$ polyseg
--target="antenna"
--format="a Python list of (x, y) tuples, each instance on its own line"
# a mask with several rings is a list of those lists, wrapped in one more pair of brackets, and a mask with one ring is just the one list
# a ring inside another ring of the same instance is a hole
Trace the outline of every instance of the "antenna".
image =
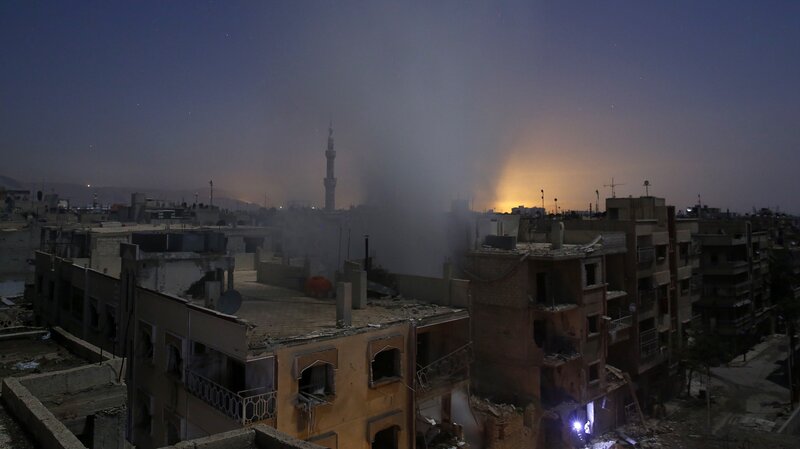
[(557, 198), (554, 198), (555, 208), (555, 215), (558, 215), (558, 211)]
[(213, 180), (211, 180), (209, 181), (210, 191), (210, 199), (209, 204), (213, 206)]
[(643, 184), (646, 190), (646, 195), (644, 195), (649, 197), (649, 188), (651, 185), (651, 184), (649, 180), (645, 180)]
[(543, 214), (546, 215), (545, 204), (545, 200), (544, 191), (545, 190), (541, 189), (541, 196), (542, 204)]
[(612, 198), (616, 198), (615, 191), (615, 187), (622, 185), (626, 185), (623, 183), (615, 183), (615, 180), (613, 176), (612, 179), (611, 184), (604, 185), (604, 187), (611, 187)]

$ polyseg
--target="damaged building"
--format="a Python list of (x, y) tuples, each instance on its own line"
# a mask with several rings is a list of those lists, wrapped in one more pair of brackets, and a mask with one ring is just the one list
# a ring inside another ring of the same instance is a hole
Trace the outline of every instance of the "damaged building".
[(511, 404), (525, 411), (517, 419), (526, 429), (514, 434), (517, 441), (508, 445), (497, 443), (510, 437), (500, 424), (497, 432), (485, 432), (486, 447), (557, 447), (576, 443), (586, 436), (616, 426), (623, 418), (626, 390), (619, 388), (625, 384), (617, 370), (607, 364), (606, 354), (613, 325), (608, 304), (625, 295), (624, 290), (608, 291), (612, 281), (606, 267), (619, 265), (626, 250), (624, 233), (608, 233), (589, 241), (577, 234), (565, 236), (563, 226), (556, 222), (548, 242), (517, 242), (515, 236), (488, 235), (483, 246), (469, 253), (464, 264), (464, 270), (471, 282), (473, 340), (475, 347), (473, 382), (476, 394), (496, 402)]

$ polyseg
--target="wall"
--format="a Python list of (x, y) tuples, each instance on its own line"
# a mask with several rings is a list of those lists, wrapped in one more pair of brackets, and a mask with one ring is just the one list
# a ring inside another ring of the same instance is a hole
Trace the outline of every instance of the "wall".
[(292, 266), (278, 263), (266, 262), (259, 262), (257, 266), (257, 282), (297, 290), (302, 290), (305, 282), (309, 275), (307, 267), (297, 266)]
[(75, 394), (97, 386), (112, 383), (117, 383), (122, 365), (122, 359), (115, 359), (96, 365), (85, 366), (61, 371), (27, 376), (20, 378), (7, 378), (3, 380), (2, 396), (6, 405), (11, 412), (23, 425), (35, 439), (38, 445), (44, 449), (85, 449), (85, 447), (72, 432), (51, 413), (38, 398), (58, 394)]
[(235, 271), (251, 271), (256, 270), (256, 263), (255, 259), (256, 253), (237, 253), (234, 255), (235, 261)]

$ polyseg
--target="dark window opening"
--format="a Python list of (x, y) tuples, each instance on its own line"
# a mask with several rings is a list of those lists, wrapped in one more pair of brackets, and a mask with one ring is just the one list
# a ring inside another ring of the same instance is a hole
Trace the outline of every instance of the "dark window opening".
[(398, 437), (399, 429), (397, 426), (393, 426), (376, 433), (372, 442), (371, 449), (398, 449)]
[(591, 382), (600, 380), (599, 379), (599, 364), (594, 364), (589, 366), (589, 381)]
[(422, 333), (417, 336), (417, 355), (416, 357), (417, 369), (427, 366), (431, 362), (430, 345), (430, 333)]
[(99, 317), (97, 301), (96, 299), (90, 299), (89, 310), (90, 326), (95, 329), (99, 329)]
[(667, 246), (665, 245), (658, 245), (656, 248), (656, 255), (658, 262), (662, 262), (666, 259), (667, 253)]
[(325, 398), (334, 394), (333, 383), (333, 368), (330, 364), (322, 363), (305, 369), (302, 373), (298, 385), (301, 398), (310, 402), (315, 400), (318, 401), (323, 401)]
[(546, 338), (547, 332), (546, 325), (546, 321), (542, 320), (534, 320), (534, 342), (539, 348), (543, 348)]
[(107, 338), (113, 341), (116, 341), (117, 332), (116, 313), (115, 308), (106, 306), (106, 334)]
[(146, 435), (151, 435), (152, 427), (152, 402), (151, 397), (147, 394), (140, 391), (137, 398), (138, 408), (136, 412), (135, 426), (138, 431)]
[(599, 332), (599, 318), (598, 314), (593, 316), (588, 316), (587, 319), (587, 325), (589, 334), (594, 334)]
[(586, 286), (591, 286), (597, 284), (597, 269), (598, 263), (593, 263), (584, 265), (585, 271), (586, 282)]
[(541, 272), (536, 274), (536, 301), (539, 303), (546, 303), (547, 299), (547, 272)]
[(399, 349), (386, 349), (376, 354), (371, 363), (372, 382), (378, 382), (385, 380), (396, 379), (402, 377), (401, 372), (401, 357)]
[(184, 363), (183, 352), (183, 343), (181, 339), (171, 334), (165, 334), (165, 344), (167, 352), (167, 372), (175, 377), (182, 380), (183, 374)]
[(138, 353), (141, 358), (152, 361), (154, 353), (153, 327), (146, 323), (139, 321), (139, 330)]
[(73, 287), (72, 291), (71, 310), (73, 317), (82, 322), (83, 317), (84, 294), (83, 290), (75, 287)]

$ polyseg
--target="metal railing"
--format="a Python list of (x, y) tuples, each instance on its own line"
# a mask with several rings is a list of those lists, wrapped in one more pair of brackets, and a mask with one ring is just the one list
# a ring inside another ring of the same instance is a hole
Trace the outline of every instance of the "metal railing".
[(641, 266), (651, 266), (655, 259), (655, 248), (651, 247), (647, 247), (645, 248), (641, 248), (637, 250), (638, 258), (638, 264)]
[(276, 404), (276, 391), (267, 391), (265, 387), (234, 392), (215, 382), (187, 368), (186, 373), (186, 387), (189, 392), (234, 420), (244, 425), (259, 421), (275, 418)]
[(643, 331), (640, 331), (640, 357), (643, 359), (651, 358), (659, 353), (658, 338), (657, 332), (655, 328)]
[(610, 332), (614, 332), (632, 326), (632, 315), (625, 316), (615, 319), (610, 322), (609, 329)]
[(452, 382), (468, 378), (469, 374), (469, 367), (473, 359), (472, 346), (470, 342), (452, 352), (423, 367), (419, 367), (416, 372), (416, 389), (417, 393), (428, 391), (436, 385), (445, 381)]

